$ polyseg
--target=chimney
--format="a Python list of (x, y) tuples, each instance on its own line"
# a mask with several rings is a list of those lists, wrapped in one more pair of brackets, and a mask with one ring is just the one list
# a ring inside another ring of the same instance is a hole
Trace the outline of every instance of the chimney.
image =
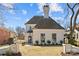
[(44, 18), (49, 18), (49, 5), (44, 5), (43, 8), (44, 14)]

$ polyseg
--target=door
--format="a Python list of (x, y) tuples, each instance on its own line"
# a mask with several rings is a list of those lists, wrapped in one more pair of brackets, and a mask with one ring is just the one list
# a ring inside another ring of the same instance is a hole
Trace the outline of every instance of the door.
[(31, 44), (32, 44), (32, 36), (28, 36), (28, 43)]

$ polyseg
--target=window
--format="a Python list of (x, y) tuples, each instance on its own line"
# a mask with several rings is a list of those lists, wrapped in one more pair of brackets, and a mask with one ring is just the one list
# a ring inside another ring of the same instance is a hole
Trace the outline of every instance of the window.
[(55, 43), (56, 41), (56, 33), (53, 33), (52, 36), (53, 41), (54, 40)]
[(41, 43), (45, 43), (45, 33), (41, 33)]
[(32, 42), (32, 36), (28, 36), (28, 43), (31, 44)]
[(41, 33), (41, 38), (42, 40), (45, 39), (45, 33)]

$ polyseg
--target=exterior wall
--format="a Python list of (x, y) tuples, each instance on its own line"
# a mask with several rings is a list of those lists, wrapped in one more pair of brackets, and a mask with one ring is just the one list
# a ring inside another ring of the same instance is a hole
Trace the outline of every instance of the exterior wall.
[(26, 24), (26, 30), (29, 30), (30, 25), (33, 29), (36, 24)]
[(27, 33), (25, 33), (25, 42), (28, 42), (28, 38), (29, 34)]
[[(74, 36), (75, 34), (75, 40), (79, 41), (79, 31), (75, 30)], [(77, 36), (78, 36), (78, 37), (77, 38)]]
[[(45, 42), (47, 42), (47, 40), (53, 41), (52, 40), (52, 34), (55, 33), (56, 33), (57, 44), (58, 42), (59, 44), (61, 39), (62, 41), (64, 38), (64, 36), (65, 30), (59, 29), (33, 29), (32, 38), (33, 36), (33, 45), (37, 39), (41, 44), (41, 39), (40, 41), (41, 38), (40, 37), (41, 33), (45, 33)], [(30, 35), (26, 33), (26, 38), (25, 38), (27, 42), (28, 38), (28, 35)]]

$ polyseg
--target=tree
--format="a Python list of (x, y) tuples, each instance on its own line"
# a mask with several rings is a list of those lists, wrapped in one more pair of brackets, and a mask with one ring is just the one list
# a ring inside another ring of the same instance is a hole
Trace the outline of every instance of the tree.
[[(72, 8), (68, 2), (67, 5), (70, 10), (71, 10), (72, 14), (70, 18), (70, 37), (71, 39), (74, 31), (73, 29), (74, 29), (72, 25), (73, 18), (75, 14), (76, 10), (75, 12), (74, 10), (77, 5), (79, 5), (78, 3), (75, 3)], [(76, 23), (74, 19), (74, 24)], [(75, 27), (76, 26), (74, 26), (74, 27)]]
[(22, 28), (18, 26), (16, 29), (16, 31), (18, 35), (22, 33)]
[[(3, 12), (13, 9), (10, 5), (12, 4), (2, 3), (0, 5), (0, 27), (4, 27), (5, 25), (6, 20), (5, 19)], [(9, 8), (8, 6), (9, 4)]]
[(79, 14), (79, 9), (78, 9), (74, 18), (74, 26), (73, 30), (76, 29), (76, 23), (77, 17)]
[(49, 40), (47, 40), (47, 43), (50, 44), (52, 42)]
[(4, 27), (5, 23), (5, 20), (4, 19), (2, 10), (0, 10), (0, 27)]
[(16, 32), (19, 39), (24, 39), (24, 35), (25, 29), (20, 27), (19, 25), (16, 29)]

